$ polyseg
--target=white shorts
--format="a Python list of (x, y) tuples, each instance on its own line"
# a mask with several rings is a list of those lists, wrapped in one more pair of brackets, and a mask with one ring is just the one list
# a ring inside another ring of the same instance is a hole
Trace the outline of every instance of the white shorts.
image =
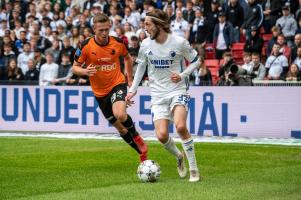
[(151, 109), (153, 116), (153, 121), (155, 121), (159, 119), (167, 119), (171, 121), (173, 121), (173, 110), (176, 105), (183, 105), (185, 108), (187, 112), (188, 110), (188, 103), (190, 99), (190, 96), (187, 94), (181, 94), (183, 95), (178, 95), (170, 97), (166, 97), (158, 99), (151, 105)]

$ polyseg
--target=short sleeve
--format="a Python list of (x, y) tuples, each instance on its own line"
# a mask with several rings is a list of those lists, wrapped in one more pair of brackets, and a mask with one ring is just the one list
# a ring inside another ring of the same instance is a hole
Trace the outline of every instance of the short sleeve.
[(123, 43), (121, 43), (121, 54), (122, 56), (126, 56), (128, 54), (128, 50), (125, 44)]
[(82, 42), (76, 50), (74, 56), (74, 60), (79, 63), (81, 64), (85, 63), (85, 62), (87, 58), (87, 47), (89, 40), (86, 40)]
[(194, 50), (186, 39), (185, 39), (182, 46), (182, 51), (184, 58), (190, 62), (193, 62), (197, 60), (198, 56), (198, 55), (195, 49)]

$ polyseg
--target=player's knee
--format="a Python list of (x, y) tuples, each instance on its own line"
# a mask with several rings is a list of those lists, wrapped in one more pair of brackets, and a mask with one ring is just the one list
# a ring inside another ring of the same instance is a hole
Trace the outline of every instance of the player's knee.
[(157, 131), (157, 137), (159, 141), (163, 144), (165, 144), (168, 140), (168, 134), (167, 134), (163, 132)]
[(118, 112), (120, 113), (116, 113), (115, 116), (115, 117), (118, 121), (123, 122), (127, 120), (127, 114), (124, 112)]
[(185, 133), (187, 129), (185, 124), (178, 124), (177, 126), (176, 124), (176, 129), (178, 133), (183, 134)]

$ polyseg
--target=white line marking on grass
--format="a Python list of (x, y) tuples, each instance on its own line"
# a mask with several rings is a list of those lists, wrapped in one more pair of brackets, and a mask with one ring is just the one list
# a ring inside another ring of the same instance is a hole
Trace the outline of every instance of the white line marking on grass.
[[(287, 138), (288, 139), (282, 138), (245, 138), (223, 137), (219, 137), (211, 136), (213, 137), (205, 136), (193, 136), (194, 142), (220, 143), (230, 143), (253, 144), (261, 144), (276, 145), (297, 146), (301, 146), (301, 139)], [(105, 134), (101, 133), (31, 133), (27, 132), (21, 133), (16, 133), (0, 132), (0, 137), (43, 137), (54, 138), (77, 139), (106, 139), (117, 140), (121, 139), (119, 135), (115, 133), (111, 133)], [(157, 138), (153, 135), (147, 134), (143, 134), (144, 139), (148, 141), (157, 141)], [(175, 141), (180, 142), (180, 138), (174, 135)]]

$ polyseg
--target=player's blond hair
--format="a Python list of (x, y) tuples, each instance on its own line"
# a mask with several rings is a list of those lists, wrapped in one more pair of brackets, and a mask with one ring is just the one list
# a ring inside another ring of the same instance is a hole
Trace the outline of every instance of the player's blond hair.
[(93, 24), (100, 23), (110, 22), (110, 20), (108, 16), (102, 13), (100, 13), (96, 14), (93, 18)]

